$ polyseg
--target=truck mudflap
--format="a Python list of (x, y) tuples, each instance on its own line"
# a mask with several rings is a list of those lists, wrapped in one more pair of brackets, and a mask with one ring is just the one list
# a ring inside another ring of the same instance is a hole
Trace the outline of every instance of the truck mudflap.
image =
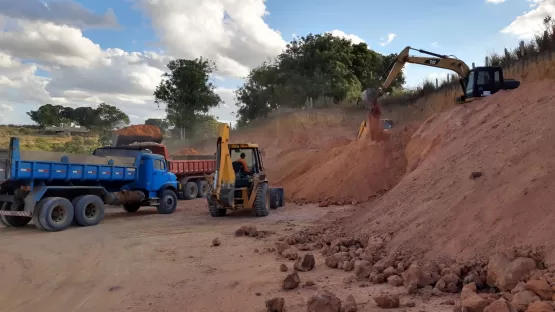
[(0, 215), (9, 216), (13, 216), (28, 217), (32, 217), (32, 213), (31, 212), (19, 211), (12, 211), (0, 210)]
[(8, 176), (9, 162), (9, 150), (5, 149), (0, 149), (0, 183), (1, 183), (7, 180)]

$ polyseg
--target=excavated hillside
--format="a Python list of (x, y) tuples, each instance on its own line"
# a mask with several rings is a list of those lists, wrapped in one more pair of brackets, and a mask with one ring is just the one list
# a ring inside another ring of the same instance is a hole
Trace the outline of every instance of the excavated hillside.
[(363, 206), (358, 212), (337, 224), (335, 230), (349, 235), (389, 233), (394, 237), (388, 245), (390, 252), (401, 251), (421, 253), (428, 258), (448, 257), (455, 258), (469, 258), (489, 255), (495, 251), (516, 245), (546, 246), (549, 252), (547, 260), (551, 262), (555, 261), (555, 222), (555, 179), (555, 94), (552, 90), (553, 79), (523, 85), (517, 90), (503, 91), (470, 104), (460, 106), (430, 118), (416, 131), (405, 149), (407, 164), (407, 173), (394, 188), (378, 199)]
[(249, 142), (258, 143), (264, 151), (265, 166), (272, 185), (285, 187), (287, 200), (299, 203), (318, 203), (322, 205), (337, 204), (347, 204), (363, 202), (385, 192), (396, 184), (405, 173), (406, 161), (403, 150), (416, 127), (406, 127), (395, 129), (387, 134), (382, 142), (372, 142), (368, 139), (354, 140), (363, 115), (358, 113), (354, 116), (340, 109), (325, 109), (303, 111), (286, 114), (257, 127), (232, 133), (231, 138), (232, 142)]

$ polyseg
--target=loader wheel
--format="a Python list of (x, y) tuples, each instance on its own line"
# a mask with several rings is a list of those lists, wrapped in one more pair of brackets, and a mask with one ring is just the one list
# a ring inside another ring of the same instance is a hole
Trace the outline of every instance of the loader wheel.
[(269, 187), (267, 183), (261, 183), (258, 187), (254, 203), (254, 208), (255, 216), (258, 217), (263, 217), (268, 216), (269, 212), (268, 208), (270, 207), (270, 191)]
[(223, 208), (219, 208), (216, 202), (209, 197), (207, 198), (209, 210), (211, 217), (222, 217), (226, 216), (227, 210), (228, 209)]
[(177, 197), (176, 193), (172, 190), (171, 189), (167, 189), (162, 192), (162, 193), (159, 204), (157, 208), (158, 213), (161, 214), (171, 214), (176, 210), (177, 204)]
[(187, 182), (184, 187), (184, 196), (186, 200), (191, 200), (196, 198), (198, 194), (199, 190), (199, 189), (196, 183), (194, 182)]
[(84, 226), (92, 226), (97, 224), (101, 222), (104, 218), (104, 203), (101, 198), (95, 195), (85, 195), (75, 202), (74, 207), (75, 212), (74, 219), (79, 225)]
[[(1, 216), (2, 222), (4, 224), (7, 226), (14, 227), (21, 227), (25, 226), (31, 221), (31, 217), (8, 216)], [(24, 205), (20, 204), (22, 203), (4, 203), (5, 206), (4, 206), (3, 210), (12, 211), (23, 211)]]
[(280, 194), (279, 189), (271, 188), (270, 189), (270, 209), (276, 209), (280, 207)]
[(207, 181), (203, 180), (199, 180), (196, 184), (197, 184), (198, 193), (198, 197), (201, 198), (206, 198), (208, 195), (210, 188), (210, 186)]

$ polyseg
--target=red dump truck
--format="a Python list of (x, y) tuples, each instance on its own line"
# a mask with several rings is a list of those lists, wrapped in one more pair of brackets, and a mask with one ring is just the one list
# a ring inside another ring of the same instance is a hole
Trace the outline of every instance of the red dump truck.
[(115, 141), (113, 148), (121, 149), (142, 150), (140, 151), (148, 150), (154, 154), (163, 156), (167, 161), (169, 171), (175, 174), (180, 186), (178, 193), (178, 199), (185, 199), (206, 198), (210, 190), (210, 186), (204, 177), (214, 172), (216, 164), (215, 155), (180, 155), (170, 156), (167, 148), (164, 144), (160, 144), (161, 140), (151, 140), (153, 138), (133, 136), (125, 136), (119, 135)]

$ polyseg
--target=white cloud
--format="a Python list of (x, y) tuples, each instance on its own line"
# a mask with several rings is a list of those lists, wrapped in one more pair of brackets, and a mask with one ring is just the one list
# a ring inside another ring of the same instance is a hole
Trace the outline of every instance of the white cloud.
[(334, 30), (327, 32), (334, 36), (350, 40), (355, 44), (358, 44), (361, 43), (366, 41), (364, 40), (358, 36), (353, 34), (347, 34), (341, 30), (335, 29)]
[(531, 10), (523, 13), (507, 26), (500, 31), (503, 33), (515, 35), (522, 39), (530, 39), (536, 34), (543, 32), (544, 29), (543, 20), (546, 15), (555, 16), (555, 0), (528, 0), (531, 4)]
[(388, 33), (387, 38), (387, 39), (382, 37), (382, 38), (379, 39), (384, 42), (381, 42), (380, 44), (381, 46), (385, 46), (389, 44), (395, 39), (397, 35), (394, 33)]
[(507, 0), (485, 0), (486, 3), (491, 3), (496, 4), (503, 3)]
[(433, 47), (439, 47), (439, 42), (434, 42), (430, 45)]
[(180, 58), (193, 58), (202, 56), (207, 57), (215, 61), (223, 75), (235, 77), (246, 77), (250, 69), (258, 65), (269, 58), (275, 56), (280, 53), (286, 44), (279, 32), (270, 28), (263, 18), (268, 14), (263, 0), (214, 0), (210, 1), (200, 0), (165, 0), (162, 5), (161, 0), (140, 0), (139, 5), (145, 14), (150, 17), (152, 24), (170, 55)]
[(46, 22), (51, 22), (73, 26), (79, 28), (105, 28), (118, 27), (119, 25), (112, 9), (108, 9), (106, 13), (102, 15), (97, 15), (76, 2), (70, 1), (48, 1), (48, 2), (37, 0), (0, 0), (0, 11), (4, 16), (16, 19)]
[[(24, 13), (6, 9), (0, 0), (0, 115), (0, 122), (29, 123), (26, 112), (46, 103), (74, 106), (94, 106), (102, 102), (117, 106), (129, 115), (133, 122), (142, 122), (147, 118), (159, 118), (165, 116), (164, 108), (157, 108), (152, 95), (168, 62), (175, 57), (159, 52), (129, 52), (116, 48), (103, 49), (99, 45), (83, 35), (81, 28), (108, 26), (110, 22), (87, 19), (70, 23), (75, 17), (59, 14), (55, 16), (33, 16), (39, 9), (20, 6)], [(259, 30), (265, 25), (262, 18), (265, 10), (262, 0), (251, 1), (251, 6), (235, 5), (229, 1), (222, 1), (229, 15), (236, 18), (233, 22), (227, 21), (218, 30), (212, 29), (207, 32), (205, 28), (179, 29), (181, 33), (187, 32), (187, 37), (196, 38), (188, 43), (200, 44), (212, 34), (220, 32), (221, 36), (199, 50), (195, 47), (174, 55), (178, 57), (192, 57), (195, 52), (207, 56), (205, 52), (211, 50), (223, 73), (213, 78), (223, 81), (232, 72), (244, 74), (268, 57), (277, 55), (281, 50), (283, 41), (278, 33), (265, 26), (266, 30)], [(221, 120), (232, 120), (235, 109), (232, 89), (218, 88), (217, 92), (226, 103), (212, 112)], [(174, 11), (170, 19), (176, 24), (184, 9), (178, 5), (181, 12)], [(151, 16), (157, 16), (159, 23), (164, 18), (158, 6)], [(168, 50), (179, 52), (178, 48), (189, 48), (179, 44), (168, 46)], [(201, 17), (186, 11), (192, 19)], [(165, 39), (178, 38), (170, 34)], [(29, 5), (33, 1), (21, 0)], [(148, 5), (157, 5), (153, 0)], [(7, 117), (8, 110), (11, 115)]]

